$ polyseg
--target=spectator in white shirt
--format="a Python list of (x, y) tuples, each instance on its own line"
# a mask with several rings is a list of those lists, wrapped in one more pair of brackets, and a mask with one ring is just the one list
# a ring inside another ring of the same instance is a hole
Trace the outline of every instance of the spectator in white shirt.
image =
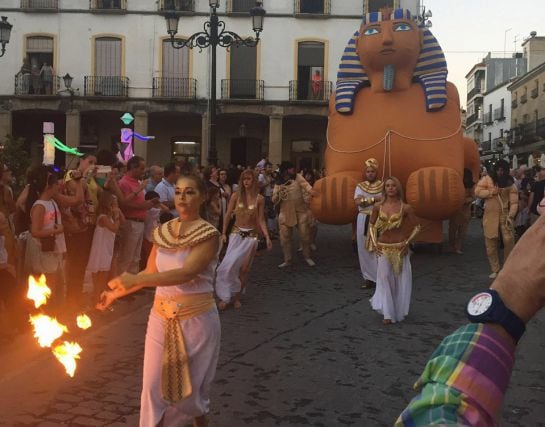
[(177, 209), (176, 211), (174, 202), (175, 190), (175, 184), (180, 176), (180, 167), (174, 163), (170, 163), (164, 166), (164, 176), (159, 184), (155, 187), (155, 191), (159, 194), (160, 202), (167, 206), (174, 217), (178, 217)]

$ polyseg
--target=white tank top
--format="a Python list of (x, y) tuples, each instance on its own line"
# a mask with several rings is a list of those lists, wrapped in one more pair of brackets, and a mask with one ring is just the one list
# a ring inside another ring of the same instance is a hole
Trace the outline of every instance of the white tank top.
[[(62, 224), (61, 213), (58, 206), (54, 200), (44, 201), (46, 200), (37, 200), (33, 206), (38, 205), (42, 205), (45, 209), (43, 223), (43, 230), (53, 230), (55, 227), (55, 223)], [(66, 246), (64, 233), (60, 233), (55, 235), (55, 240), (56, 244), (55, 253), (66, 253)], [(56, 223), (55, 220), (55, 212), (56, 214)]]

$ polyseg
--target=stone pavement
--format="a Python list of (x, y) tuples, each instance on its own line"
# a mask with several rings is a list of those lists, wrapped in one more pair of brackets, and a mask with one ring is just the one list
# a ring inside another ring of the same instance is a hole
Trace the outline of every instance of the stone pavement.
[[(231, 309), (222, 314), (222, 349), (215, 383), (212, 391), (211, 426), (384, 426), (391, 425), (413, 395), (412, 387), (427, 359), (441, 338), (465, 322), (463, 309), (468, 297), (489, 284), (488, 270), (479, 222), (473, 220), (464, 255), (451, 255), (418, 248), (412, 259), (414, 280), (411, 312), (404, 322), (388, 326), (382, 325), (380, 316), (371, 310), (368, 301), (372, 291), (358, 289), (361, 282), (357, 259), (350, 247), (350, 227), (320, 226), (315, 268), (307, 267), (299, 256), (293, 267), (281, 271), (275, 267), (281, 260), (278, 242), (271, 253), (264, 252), (254, 261), (249, 287), (240, 310)], [(96, 316), (97, 326), (79, 336), (84, 351), (74, 379), (70, 379), (46, 351), (37, 349), (29, 337), (22, 337), (0, 352), (0, 426), (137, 426), (144, 333), (152, 293), (144, 292), (130, 300), (117, 303), (115, 312)], [(545, 380), (543, 360), (545, 346), (544, 325), (545, 317), (542, 312), (530, 325), (519, 347), (517, 363), (500, 421), (501, 426), (544, 426)]]

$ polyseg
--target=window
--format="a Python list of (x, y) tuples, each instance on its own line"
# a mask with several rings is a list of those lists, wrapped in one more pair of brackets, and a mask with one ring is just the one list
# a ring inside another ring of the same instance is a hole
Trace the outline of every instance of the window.
[(95, 95), (118, 96), (122, 95), (126, 90), (125, 84), (122, 75), (122, 42), (120, 38), (114, 37), (99, 37), (95, 39), (95, 67), (93, 83)]
[(257, 47), (250, 47), (242, 45), (234, 45), (230, 50), (230, 71), (229, 94), (229, 98), (250, 99), (256, 99), (257, 93)]
[(381, 8), (388, 7), (395, 9), (400, 8), (399, 0), (364, 0), (364, 13), (378, 12)]
[(230, 12), (241, 13), (249, 12), (252, 8), (256, 6), (256, 1), (254, 0), (231, 0), (230, 5)]
[(297, 86), (297, 99), (301, 100), (324, 99), (325, 78), (324, 75), (325, 49), (325, 44), (321, 42), (313, 41), (298, 42)]
[(32, 36), (26, 38), (26, 59), (30, 65), (30, 75), (23, 75), (17, 78), (24, 79), (18, 83), (17, 93), (36, 94), (50, 94), (55, 93), (58, 89), (56, 86), (56, 80), (54, 70), (51, 69), (49, 78), (45, 80), (42, 72), (41, 74), (42, 67), (51, 67), (54, 63), (54, 41), (52, 37), (44, 36)]
[(194, 11), (194, 0), (161, 0), (160, 5), (160, 10), (166, 10), (185, 11), (190, 12)]
[(294, 10), (296, 14), (301, 14), (324, 15), (329, 15), (331, 10), (331, 0), (295, 0), (294, 6)]
[(173, 97), (189, 97), (193, 96), (193, 86), (189, 79), (189, 48), (185, 47), (180, 49), (175, 49), (172, 45), (170, 39), (164, 39), (162, 45), (162, 74), (158, 86), (160, 96)]

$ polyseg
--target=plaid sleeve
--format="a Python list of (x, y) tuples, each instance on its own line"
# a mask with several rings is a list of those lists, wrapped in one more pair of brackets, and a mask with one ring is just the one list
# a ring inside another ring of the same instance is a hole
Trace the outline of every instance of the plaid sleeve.
[(471, 426), (495, 426), (498, 415), (514, 364), (515, 346), (486, 324), (468, 324), (446, 337), (432, 355), (414, 388), (421, 393), (412, 400), (396, 421), (396, 426), (458, 425)]

